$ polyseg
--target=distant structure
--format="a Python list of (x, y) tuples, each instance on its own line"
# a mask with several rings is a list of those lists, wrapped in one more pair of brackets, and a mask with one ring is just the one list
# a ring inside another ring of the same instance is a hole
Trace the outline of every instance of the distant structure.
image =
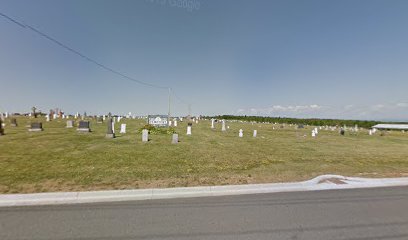
[(383, 130), (408, 130), (408, 124), (378, 124), (374, 126), (373, 125), (372, 129)]

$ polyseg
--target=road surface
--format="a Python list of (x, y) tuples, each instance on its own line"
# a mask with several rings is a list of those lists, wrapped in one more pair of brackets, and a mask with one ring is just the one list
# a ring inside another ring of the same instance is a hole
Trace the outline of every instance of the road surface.
[(233, 240), (250, 239), (286, 239), (335, 240), (339, 239), (359, 240), (408, 239), (408, 186), (387, 188), (340, 190), (265, 194), (199, 198), (125, 202), (52, 206), (22, 207), (12, 207), (0, 208), (0, 239), (39, 239), (60, 240), (64, 239), (107, 240), (116, 239), (120, 240), (141, 239), (229, 239)]

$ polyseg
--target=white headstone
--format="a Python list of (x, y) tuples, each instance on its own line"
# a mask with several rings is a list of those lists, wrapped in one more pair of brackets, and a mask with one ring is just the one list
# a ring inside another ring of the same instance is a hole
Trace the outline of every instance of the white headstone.
[(5, 112), (5, 118), (8, 118), (9, 117), (9, 113), (7, 112)]
[(66, 127), (67, 128), (73, 128), (73, 120), (68, 120), (66, 124), (67, 124)]
[(192, 135), (191, 126), (187, 126), (187, 135)]
[(222, 131), (226, 131), (226, 129), (225, 120), (222, 120)]
[(215, 119), (211, 119), (211, 129), (214, 129), (216, 127), (214, 125)]
[(257, 137), (257, 130), (254, 130), (253, 133), (253, 137)]
[(46, 121), (49, 122), (50, 120), (50, 115), (48, 113), (46, 116)]
[(104, 115), (102, 117), (104, 122), (106, 120), (106, 116)]
[(171, 127), (172, 125), (172, 121), (169, 121), (168, 125)]
[(174, 127), (177, 127), (177, 120), (174, 120)]
[(312, 137), (315, 137), (316, 135), (315, 131), (313, 129), (312, 131)]
[(114, 134), (115, 132), (115, 123), (116, 122), (112, 121), (112, 130)]
[(369, 130), (369, 135), (371, 136), (373, 134), (372, 130)]
[(178, 134), (173, 134), (172, 139), (172, 144), (177, 144), (178, 142)]
[(243, 136), (243, 130), (241, 128), (239, 131), (239, 137), (242, 138)]
[(148, 142), (148, 136), (149, 134), (147, 129), (143, 129), (142, 132), (142, 142)]
[(121, 124), (121, 128), (120, 133), (126, 133), (126, 124)]

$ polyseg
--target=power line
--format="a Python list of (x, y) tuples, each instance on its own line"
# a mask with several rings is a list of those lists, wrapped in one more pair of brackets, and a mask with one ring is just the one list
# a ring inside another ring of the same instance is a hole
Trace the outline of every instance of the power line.
[(180, 103), (188, 105), (190, 103), (188, 103), (179, 97), (178, 96), (175, 92), (174, 89), (171, 89), (174, 97), (176, 98), (174, 99), (177, 99)]
[[(1, 12), (0, 11), (0, 15), (15, 24), (22, 28), (31, 30), (42, 37), (67, 50), (71, 52), (85, 60), (90, 62), (96, 65), (101, 68), (113, 73), (126, 79), (146, 86), (155, 88), (160, 89), (169, 89), (169, 96), (172, 95), (180, 102), (187, 105), (191, 105), (180, 98), (171, 87), (166, 86), (162, 86), (153, 84), (138, 80), (134, 78), (122, 73), (95, 60), (78, 51), (45, 33), (30, 25), (22, 23), (15, 19)], [(170, 111), (170, 104), (169, 106), (169, 113)], [(169, 105), (170, 103), (170, 97), (169, 99)]]
[(28, 29), (34, 32), (50, 41), (59, 46), (67, 50), (88, 61), (106, 70), (122, 77), (131, 81), (133, 81), (143, 85), (155, 88), (162, 89), (167, 89), (170, 87), (165, 86), (161, 86), (153, 84), (138, 80), (120, 72), (109, 67), (91, 58), (72, 48), (64, 44), (56, 39), (45, 33), (39, 30), (34, 27), (27, 24), (24, 24), (9, 16), (5, 14), (0, 12), (0, 15), (15, 24), (25, 29)]

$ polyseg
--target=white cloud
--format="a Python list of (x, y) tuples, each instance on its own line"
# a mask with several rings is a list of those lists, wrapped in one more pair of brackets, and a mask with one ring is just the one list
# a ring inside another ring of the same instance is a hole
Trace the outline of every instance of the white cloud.
[(308, 118), (329, 118), (352, 119), (364, 119), (371, 120), (369, 119), (388, 120), (386, 119), (408, 121), (408, 111), (404, 108), (408, 108), (408, 102), (400, 102), (398, 103), (380, 103), (372, 105), (365, 105), (351, 104), (343, 106), (325, 106), (316, 104), (306, 105), (273, 105), (269, 107), (259, 108), (254, 107), (246, 109), (242, 108), (235, 112), (238, 114), (243, 115), (273, 116)]
[(291, 113), (298, 113), (315, 112), (325, 108), (316, 104), (312, 104), (314, 105), (298, 105), (294, 106), (290, 105), (288, 106), (274, 105), (270, 107), (262, 108), (257, 108), (241, 109), (237, 110), (237, 114), (242, 114), (247, 113), (245, 114), (262, 115), (280, 114)]
[(404, 107), (402, 108), (408, 107), (408, 103), (404, 102), (400, 102), (402, 103), (397, 103), (396, 106), (399, 107)]

